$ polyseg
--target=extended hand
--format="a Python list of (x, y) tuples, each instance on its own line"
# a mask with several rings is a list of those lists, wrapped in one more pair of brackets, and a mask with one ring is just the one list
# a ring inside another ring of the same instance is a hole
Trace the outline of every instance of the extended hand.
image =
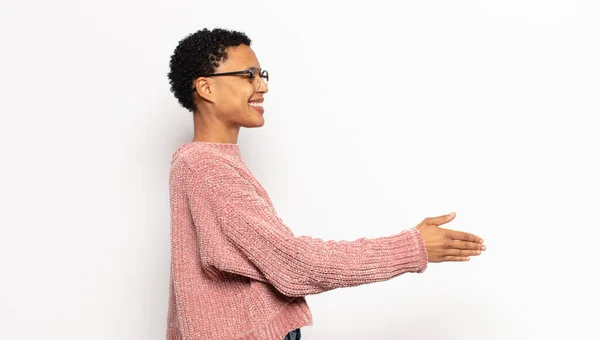
[(432, 218), (427, 218), (417, 226), (424, 239), (428, 255), (428, 262), (464, 261), (468, 261), (470, 256), (475, 256), (480, 255), (482, 251), (486, 249), (483, 244), (483, 240), (477, 236), (467, 233), (441, 228), (438, 226), (448, 223), (454, 219), (455, 213)]

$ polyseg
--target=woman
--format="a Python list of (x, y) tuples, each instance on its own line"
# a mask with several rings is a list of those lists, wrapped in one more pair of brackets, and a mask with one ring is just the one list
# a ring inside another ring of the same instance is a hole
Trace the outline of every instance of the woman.
[(240, 128), (261, 127), (264, 123), (262, 102), (268, 90), (268, 72), (262, 69), (250, 45), (250, 39), (243, 33), (218, 29), (211, 30), (204, 29), (190, 35), (180, 41), (171, 58), (169, 78), (172, 91), (182, 106), (194, 113), (194, 140), (180, 147), (173, 155), (170, 177), (171, 232), (171, 269), (167, 340), (220, 339), (296, 340), (301, 338), (300, 328), (312, 324), (312, 315), (304, 297), (334, 289), (387, 280), (407, 272), (423, 273), (428, 262), (465, 261), (485, 249), (480, 238), (470, 234), (438, 228), (454, 218), (454, 214), (426, 219), (416, 227), (390, 236), (373, 239), (362, 238), (354, 241), (327, 241), (304, 236), (295, 236), (278, 216), (268, 195), (243, 161), (237, 141)]

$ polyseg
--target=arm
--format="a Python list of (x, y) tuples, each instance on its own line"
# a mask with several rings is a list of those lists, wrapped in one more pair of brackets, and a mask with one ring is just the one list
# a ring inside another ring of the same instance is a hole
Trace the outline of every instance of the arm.
[(326, 241), (305, 236), (296, 237), (278, 216), (274, 209), (265, 198), (259, 195), (252, 184), (240, 175), (236, 169), (216, 157), (207, 161), (204, 166), (194, 169), (189, 183), (191, 187), (195, 187), (197, 195), (190, 195), (191, 212), (201, 199), (206, 199), (216, 209), (222, 231), (239, 252), (240, 258), (228, 261), (229, 271), (263, 281), (267, 281), (283, 294), (290, 296), (304, 296), (342, 287), (347, 287), (387, 280), (406, 272), (423, 272), (427, 264), (427, 255), (423, 239), (419, 231), (415, 228), (390, 236), (371, 239), (361, 238), (354, 241)]

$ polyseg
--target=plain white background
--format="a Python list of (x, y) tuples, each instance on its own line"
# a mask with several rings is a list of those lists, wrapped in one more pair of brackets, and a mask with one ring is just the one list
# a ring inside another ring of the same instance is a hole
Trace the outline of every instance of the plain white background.
[(296, 234), (338, 240), (389, 235), (418, 224), (423, 218), (457, 211), (457, 218), (447, 227), (472, 232), (484, 238), (489, 251), (465, 264), (430, 264), (425, 274), (408, 274), (386, 282), (337, 290), (307, 298), (316, 324), (303, 330), (303, 339), (500, 339), (597, 338), (598, 294), (599, 179), (600, 9), (597, 1), (554, 0), (360, 1), (5, 1), (0, 6), (0, 153), (4, 161), (0, 169), (0, 331), (2, 339), (164, 340), (168, 292), (169, 248), (168, 172), (172, 153), (192, 136), (191, 114), (180, 107), (170, 92), (167, 77), (169, 58), (179, 39), (199, 29), (221, 27), (248, 33), (262, 65), (271, 75), (263, 129), (243, 130), (239, 140), (244, 158), (271, 195), (280, 215)]

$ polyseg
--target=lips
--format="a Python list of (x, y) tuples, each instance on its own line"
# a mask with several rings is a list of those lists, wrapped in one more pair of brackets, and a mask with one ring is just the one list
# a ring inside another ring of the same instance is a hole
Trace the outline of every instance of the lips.
[(258, 98), (254, 99), (248, 101), (249, 105), (250, 106), (261, 114), (265, 113), (264, 112), (263, 104), (264, 102), (264, 98)]
[(248, 102), (251, 107), (256, 110), (260, 113), (263, 114), (264, 112), (263, 104), (264, 100), (264, 98), (261, 98), (257, 99), (251, 100)]

